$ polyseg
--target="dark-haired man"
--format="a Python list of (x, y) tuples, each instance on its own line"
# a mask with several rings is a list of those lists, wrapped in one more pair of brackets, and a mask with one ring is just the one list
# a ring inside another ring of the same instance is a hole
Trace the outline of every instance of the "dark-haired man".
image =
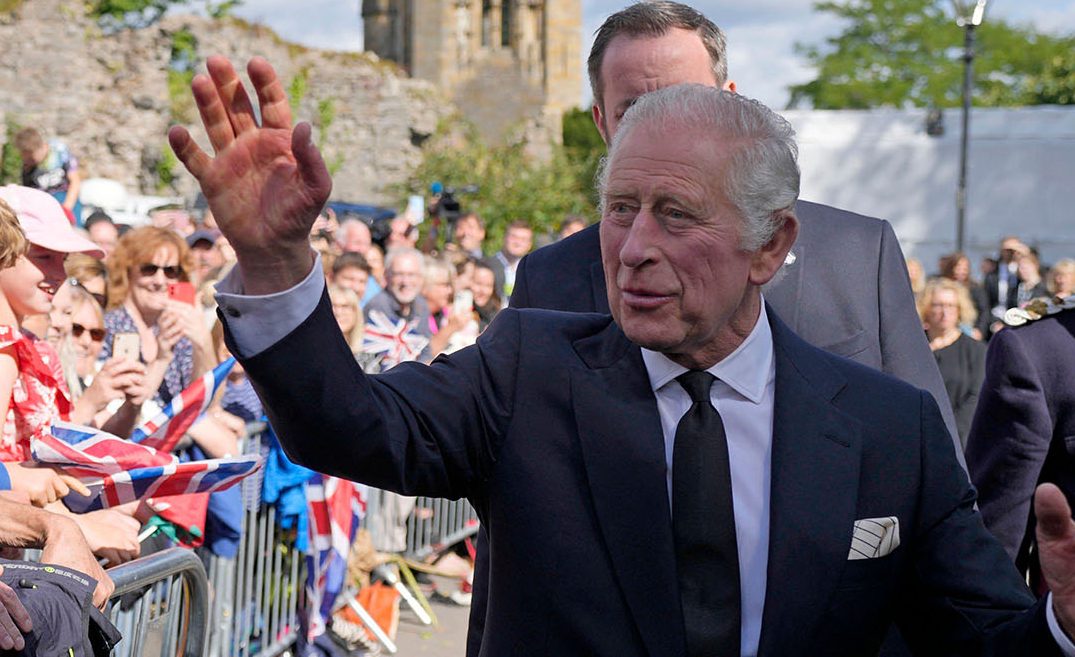
[[(938, 402), (961, 463), (962, 453), (944, 385), (921, 328), (906, 274), (903, 255), (889, 223), (811, 202), (799, 201), (795, 211), (803, 225), (782, 277), (765, 288), (766, 299), (801, 337), (814, 345), (895, 376), (930, 392)], [(609, 17), (597, 31), (587, 64), (594, 98), (593, 119), (606, 143), (610, 143), (625, 112), (643, 94), (674, 84), (699, 83), (736, 91), (736, 83), (729, 78), (723, 31), (701, 13), (682, 3), (661, 1), (635, 3)], [(575, 236), (534, 252), (520, 263), (510, 301), (512, 307), (533, 307), (582, 312), (608, 312), (600, 255), (599, 225), (592, 225)]]

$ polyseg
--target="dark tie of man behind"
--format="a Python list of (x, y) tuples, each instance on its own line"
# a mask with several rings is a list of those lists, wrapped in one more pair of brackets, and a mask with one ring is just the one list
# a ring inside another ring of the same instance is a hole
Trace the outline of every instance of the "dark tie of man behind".
[(715, 377), (706, 371), (691, 370), (676, 378), (693, 402), (677, 426), (673, 451), (672, 494), (673, 528), (679, 585), (685, 623), (688, 653), (690, 657), (716, 656), (739, 657), (741, 623), (739, 570), (728, 446), (722, 419), (710, 400), (710, 390)]

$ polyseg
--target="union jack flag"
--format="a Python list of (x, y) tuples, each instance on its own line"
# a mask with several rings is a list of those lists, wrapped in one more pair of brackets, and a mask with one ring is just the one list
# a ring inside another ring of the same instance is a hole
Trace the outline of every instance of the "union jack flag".
[(170, 452), (186, 432), (211, 404), (216, 392), (236, 362), (234, 358), (229, 358), (195, 381), (167, 404), (157, 416), (145, 422), (135, 429), (131, 437), (132, 441), (161, 451)]
[(371, 311), (367, 322), (363, 339), (363, 352), (381, 356), (381, 369), (386, 370), (402, 362), (416, 360), (428, 344), (429, 339), (413, 331), (412, 325), (405, 320), (399, 319), (394, 322), (380, 311)]
[(366, 486), (330, 476), (315, 474), (307, 482), (309, 551), (307, 555), (307, 629), (307, 640), (311, 642), (325, 631), (336, 597), (344, 587), (347, 573), (347, 563), (352, 541), (361, 521), (365, 517), (367, 493)]
[(167, 465), (177, 462), (176, 457), (144, 445), (136, 444), (103, 431), (62, 421), (58, 421), (31, 439), (31, 455), (35, 461), (63, 467), (66, 472), (80, 478), (97, 478), (104, 474), (112, 474), (135, 468)]
[(63, 499), (71, 510), (80, 513), (119, 505), (152, 497), (211, 492), (228, 488), (257, 470), (262, 463), (258, 455), (180, 463), (174, 455), (124, 440), (100, 430), (58, 421), (39, 436), (31, 439), (31, 454), (35, 461), (60, 466), (64, 471), (77, 477), (92, 491), (88, 498), (73, 492)]
[(96, 480), (83, 480), (92, 493), (88, 498), (73, 492), (64, 498), (64, 502), (74, 512), (81, 513), (112, 507), (143, 499), (219, 491), (229, 488), (256, 471), (261, 465), (261, 458), (257, 455), (186, 462), (132, 469), (106, 475)]

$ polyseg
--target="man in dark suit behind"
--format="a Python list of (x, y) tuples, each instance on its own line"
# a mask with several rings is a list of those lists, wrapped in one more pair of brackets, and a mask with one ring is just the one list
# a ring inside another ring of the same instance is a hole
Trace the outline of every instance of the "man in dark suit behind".
[[(766, 299), (795, 332), (815, 346), (883, 371), (930, 392), (938, 403), (959, 458), (963, 458), (953, 414), (937, 365), (928, 347), (911, 292), (902, 252), (889, 222), (814, 203), (799, 201), (795, 208), (802, 228), (783, 276), (765, 288)], [(728, 76), (724, 34), (700, 12), (677, 2), (657, 1), (634, 4), (610, 16), (596, 33), (588, 64), (593, 99), (592, 117), (606, 143), (611, 140), (625, 111), (643, 94), (665, 86), (683, 83), (707, 84), (735, 91), (737, 86)], [(593, 225), (576, 235), (527, 255), (519, 265), (510, 305), (580, 312), (608, 312), (604, 277), (601, 271), (599, 225)]]
[(1044, 312), (1029, 320), (1026, 311), (1009, 310), (1007, 315), (1021, 326), (1000, 330), (990, 341), (986, 364), (986, 375), (967, 445), (967, 465), (974, 484), (979, 492), (979, 504), (984, 522), (997, 538), (1021, 571), (1029, 573), (1032, 585), (1041, 582), (1035, 542), (1036, 519), (1032, 509), (1033, 490), (1042, 482), (1055, 483), (1063, 490), (1069, 502), (1075, 500), (1075, 384), (1075, 296), (1061, 301), (1039, 305)]
[(483, 655), (730, 656), (871, 655), (894, 620), (921, 654), (1075, 655), (1063, 628), (1075, 628), (1075, 526), (1061, 492), (1048, 484), (1037, 492), (1038, 538), (1051, 595), (1035, 602), (974, 509), (974, 494), (952, 451), (935, 402), (926, 392), (804, 343), (765, 305), (760, 291), (785, 261), (797, 232), (798, 171), (790, 126), (754, 101), (701, 85), (681, 85), (646, 95), (628, 115), (601, 178), (602, 252), (611, 315), (507, 309), (473, 346), (427, 366), (407, 363), (381, 376), (365, 377), (339, 331), (307, 234), (331, 189), (331, 179), (304, 122), (293, 128), (284, 88), (266, 61), (255, 58), (248, 69), (260, 101), (260, 127), (237, 74), (223, 58), (212, 58), (192, 87), (216, 157), (205, 155), (182, 126), (169, 131), (171, 146), (198, 181), (237, 254), (238, 265), (217, 290), (230, 348), (242, 361), (289, 456), (308, 467), (407, 494), (469, 498), (490, 532), (491, 595), (482, 649)]

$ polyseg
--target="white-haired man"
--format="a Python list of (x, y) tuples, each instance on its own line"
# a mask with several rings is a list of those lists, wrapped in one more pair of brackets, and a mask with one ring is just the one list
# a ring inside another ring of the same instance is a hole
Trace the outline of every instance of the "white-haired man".
[(611, 315), (505, 310), (474, 346), (425, 366), (404, 364), (377, 378), (362, 375), (339, 331), (306, 237), (332, 182), (304, 122), (293, 130), (284, 88), (266, 61), (255, 58), (247, 69), (261, 102), (261, 127), (229, 62), (213, 57), (192, 86), (216, 157), (208, 157), (181, 126), (170, 131), (171, 145), (201, 185), (240, 261), (219, 294), (232, 351), (242, 360), (289, 455), (311, 468), (406, 494), (469, 498), (489, 531), (491, 586), (482, 653), (494, 655), (870, 655), (893, 619), (901, 623), (916, 648), (933, 653), (1013, 655), (1059, 654), (1058, 641), (1075, 654), (1062, 628), (1075, 629), (1075, 526), (1061, 492), (1047, 485), (1038, 492), (1039, 544), (1052, 595), (1037, 604), (973, 509), (973, 493), (956, 459), (936, 405), (928, 393), (810, 346), (766, 308), (760, 291), (784, 263), (799, 229), (793, 206), (799, 185), (794, 143), (787, 124), (757, 103), (710, 87), (678, 86), (645, 96), (626, 115), (601, 178), (603, 263)]

